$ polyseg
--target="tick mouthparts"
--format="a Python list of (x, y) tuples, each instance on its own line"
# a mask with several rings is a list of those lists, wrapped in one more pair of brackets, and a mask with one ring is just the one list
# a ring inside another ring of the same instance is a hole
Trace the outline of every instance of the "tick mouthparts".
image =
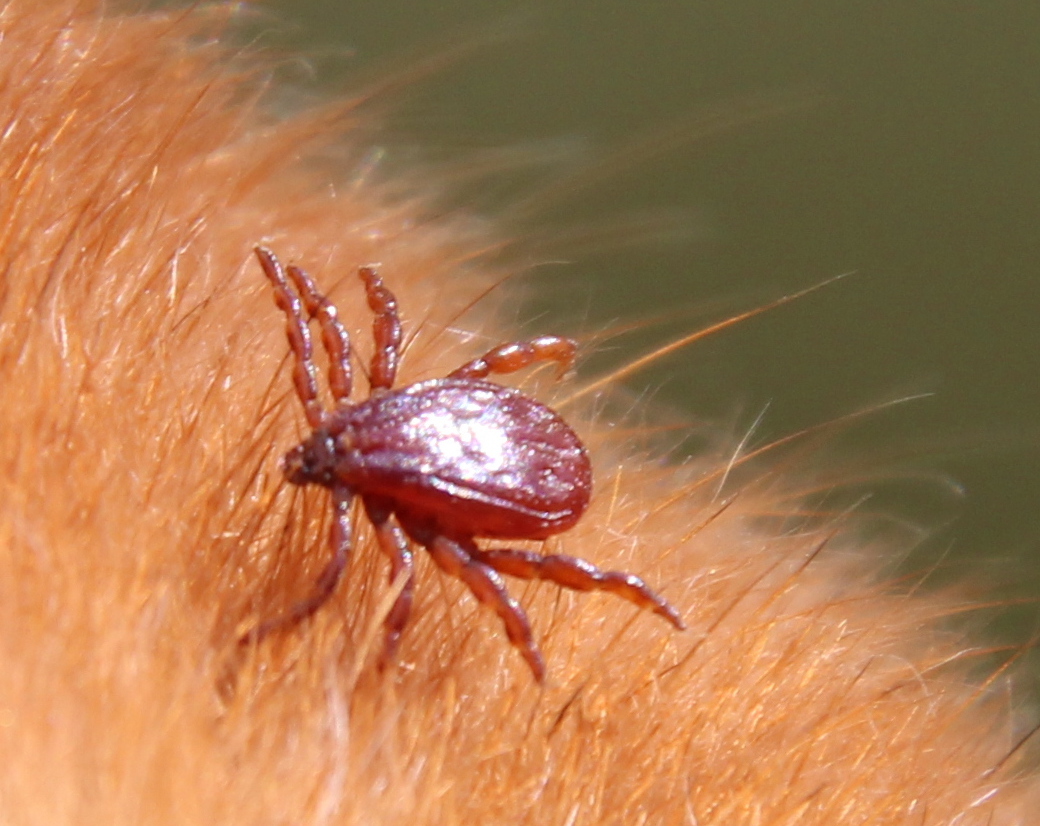
[(285, 477), (290, 483), (298, 485), (306, 484), (308, 480), (305, 470), (305, 449), (303, 445), (297, 445), (285, 454), (280, 463), (280, 467)]

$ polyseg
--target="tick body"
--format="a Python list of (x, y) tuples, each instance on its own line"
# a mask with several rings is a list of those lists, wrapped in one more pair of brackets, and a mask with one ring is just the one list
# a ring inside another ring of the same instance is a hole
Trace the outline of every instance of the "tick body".
[[(574, 590), (607, 590), (661, 615), (679, 629), (685, 627), (677, 611), (635, 575), (601, 570), (581, 559), (508, 548), (479, 549), (475, 538), (540, 540), (573, 527), (589, 505), (593, 476), (587, 452), (576, 434), (556, 412), (516, 390), (485, 380), (492, 373), (510, 373), (539, 361), (556, 361), (563, 373), (573, 362), (576, 346), (572, 340), (551, 336), (501, 345), (443, 377), (393, 389), (402, 337), (395, 299), (371, 267), (358, 270), (374, 315), (375, 352), (370, 369), (371, 393), (367, 399), (352, 403), (351, 347), (335, 308), (317, 289), (311, 278), (297, 266), (284, 268), (272, 252), (259, 246), (255, 251), (287, 320), (287, 336), (295, 357), (294, 384), (313, 433), (285, 455), (282, 466), (289, 482), (299, 485), (317, 484), (330, 489), (334, 516), (330, 539), (331, 557), (311, 596), (293, 606), (287, 614), (263, 622), (241, 639), (242, 644), (255, 643), (273, 631), (291, 627), (316, 612), (334, 592), (352, 549), (350, 504), (359, 497), (389, 560), (391, 581), (404, 574), (405, 586), (386, 618), (383, 663), (391, 661), (409, 617), (414, 591), (413, 543), (425, 547), (437, 565), (466, 584), (475, 597), (495, 610), (538, 681), (544, 680), (544, 664), (522, 607), (508, 594), (502, 575), (551, 581)], [(309, 321), (317, 320), (329, 358), (329, 383), (335, 407), (327, 411), (319, 402)]]

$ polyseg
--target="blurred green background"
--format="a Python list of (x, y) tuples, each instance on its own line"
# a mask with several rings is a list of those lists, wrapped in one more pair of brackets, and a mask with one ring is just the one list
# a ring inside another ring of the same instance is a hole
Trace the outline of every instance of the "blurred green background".
[[(620, 340), (587, 367), (593, 372), (704, 323), (853, 269), (858, 274), (684, 351), (631, 380), (632, 387), (699, 419), (720, 420), (740, 435), (765, 410), (754, 444), (920, 391), (933, 395), (868, 418), (844, 443), (854, 465), (896, 475), (909, 467), (936, 477), (880, 496), (902, 516), (936, 527), (926, 545), (948, 565), (966, 564), (1013, 596), (1040, 596), (1040, 324), (1040, 235), (1040, 3), (905, 2), (783, 3), (760, 0), (636, 2), (494, 2), (490, 0), (295, 0), (262, 5), (273, 15), (257, 22), (258, 44), (305, 55), (282, 70), (317, 93), (350, 89), (460, 45), (477, 45), (468, 55), (386, 97), (384, 128), (375, 135), (383, 168), (427, 163), (444, 172), (483, 160), (499, 171), (458, 186), (457, 199), (490, 216), (502, 215), (533, 242), (526, 261), (534, 263), (532, 302), (519, 314), (533, 329), (594, 333), (616, 322), (676, 313), (671, 320)], [(1031, 603), (996, 619), (1003, 633), (1031, 636), (1038, 612)], [(551, 188), (576, 173), (573, 186)]]

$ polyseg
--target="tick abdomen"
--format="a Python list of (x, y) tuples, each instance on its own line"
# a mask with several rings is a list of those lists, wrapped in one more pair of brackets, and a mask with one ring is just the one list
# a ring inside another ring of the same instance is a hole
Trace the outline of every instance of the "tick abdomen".
[(577, 522), (588, 504), (591, 488), (591, 463), (577, 435), (554, 411), (516, 390), (489, 382), (451, 378), (430, 380), (370, 398), (344, 411), (346, 457), (336, 471), (348, 484), (392, 500), (407, 511), (421, 512), (424, 519), (470, 535), (499, 538), (542, 538), (566, 530)]

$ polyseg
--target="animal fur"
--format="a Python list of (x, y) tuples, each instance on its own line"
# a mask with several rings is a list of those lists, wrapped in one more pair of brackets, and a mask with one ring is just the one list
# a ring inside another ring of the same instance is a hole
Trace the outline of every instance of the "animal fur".
[(681, 610), (690, 629), (684, 634), (612, 597), (513, 582), (547, 660), (548, 684), (540, 691), (494, 617), (421, 557), (417, 604), (395, 667), (381, 675), (374, 664), (392, 594), (383, 559), (363, 529), (347, 576), (330, 604), (302, 628), (238, 655), (233, 641), (250, 623), (305, 594), (324, 561), (328, 506), (321, 491), (298, 492), (282, 481), (277, 458), (301, 435), (302, 421), (291, 387), (282, 319), (250, 252), (259, 241), (307, 268), (330, 290), (364, 355), (371, 339), (355, 268), (375, 260), (399, 298), (412, 340), (403, 369), (404, 380), (435, 376), (516, 332), (501, 329), (487, 300), (478, 319), (457, 314), (504, 274), (485, 254), (503, 239), (476, 221), (433, 214), (423, 201), (313, 160), (329, 140), (351, 145), (359, 116), (348, 101), (281, 122), (264, 113), (262, 65), (244, 70), (216, 37), (230, 8), (106, 17), (94, 2), (9, 0), (0, 9), (0, 387), (0, 630), (0, 822), (11, 824), (372, 824), (385, 823), (1008, 824), (1029, 823), (1038, 798), (1035, 777), (1017, 775), (1016, 725), (1001, 678), (971, 682), (966, 642), (937, 626), (952, 607), (941, 598), (897, 595), (875, 582), (877, 548), (859, 538), (854, 520), (804, 514), (800, 484), (763, 459), (742, 468), (718, 496), (725, 451), (677, 469), (643, 458), (561, 388), (555, 398), (592, 450), (598, 489), (589, 515), (550, 547), (642, 575)]

